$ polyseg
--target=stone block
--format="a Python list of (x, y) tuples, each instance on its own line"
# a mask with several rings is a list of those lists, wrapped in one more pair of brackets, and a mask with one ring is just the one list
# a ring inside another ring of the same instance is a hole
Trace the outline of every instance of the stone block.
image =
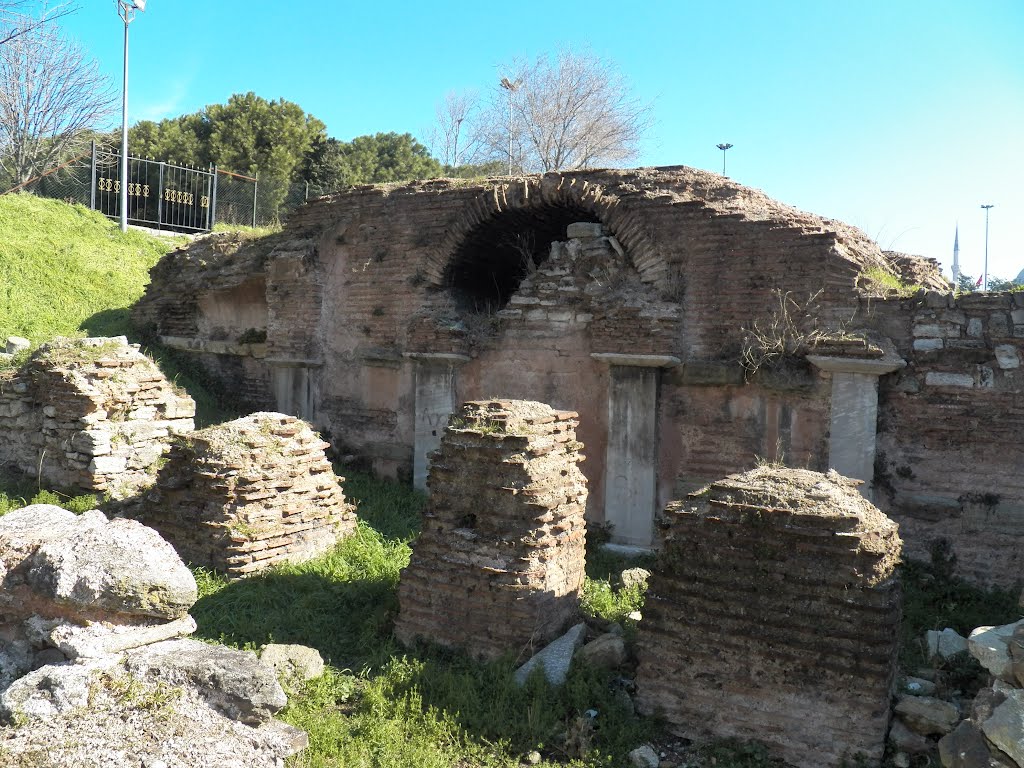
[(967, 374), (946, 372), (928, 371), (925, 377), (925, 384), (928, 386), (941, 386), (950, 387), (973, 388), (975, 384), (974, 376)]
[(1006, 700), (995, 709), (991, 717), (981, 724), (981, 730), (992, 744), (1007, 755), (1019, 766), (1024, 765), (1024, 690), (1016, 689), (1008, 692)]
[(30, 349), (31, 343), (28, 339), (17, 336), (10, 336), (6, 338), (5, 352), (11, 355), (15, 355), (20, 352)]
[(918, 338), (913, 340), (913, 349), (916, 351), (925, 351), (939, 349), (943, 349), (944, 343), (942, 339), (934, 338)]
[(972, 631), (968, 639), (969, 650), (972, 656), (995, 677), (1006, 682), (1014, 683), (1013, 663), (1011, 658), (1009, 644), (1018, 626), (1024, 625), (1024, 619), (1019, 622), (998, 626), (987, 626), (979, 627)]
[(605, 236), (605, 231), (603, 225), (597, 222), (577, 222), (567, 225), (566, 235), (567, 239), (597, 238)]
[(967, 328), (967, 336), (973, 338), (981, 338), (984, 333), (983, 323), (981, 319), (976, 317), (968, 319)]

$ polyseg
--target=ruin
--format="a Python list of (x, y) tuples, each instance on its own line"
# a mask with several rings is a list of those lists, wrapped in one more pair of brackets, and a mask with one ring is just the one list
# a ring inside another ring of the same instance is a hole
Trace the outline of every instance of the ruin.
[(61, 488), (75, 488), (102, 493), (116, 499), (126, 498), (154, 481), (158, 461), (174, 437), (194, 429), (195, 404), (186, 393), (170, 383), (154, 363), (123, 337), (109, 338), (58, 339), (39, 348), (23, 366), (0, 369), (0, 465), (8, 464), (31, 476)]
[[(198, 598), (197, 581), (170, 545), (154, 531), (134, 520), (109, 518), (96, 509), (78, 515), (53, 505), (32, 505), (0, 516), (0, 740), (3, 765), (154, 765), (161, 764), (277, 766), (307, 743), (305, 732), (272, 718), (288, 701), (271, 668), (260, 663), (254, 653), (186, 639), (197, 627), (189, 611)], [(153, 708), (151, 696), (157, 696), (164, 705)]]
[(284, 562), (300, 562), (333, 549), (341, 538), (353, 533), (357, 524), (353, 505), (346, 502), (341, 485), (323, 451), (328, 445), (301, 420), (280, 413), (260, 413), (192, 432), (173, 444), (152, 488), (129, 503), (123, 511), (157, 530), (187, 562), (215, 569), (233, 577), (244, 576)]
[(537, 402), (491, 400), (466, 403), (452, 416), (432, 460), (429, 478), (430, 497), (422, 532), (415, 544), (409, 566), (403, 571), (399, 587), (400, 610), (394, 634), (407, 644), (419, 637), (441, 645), (465, 649), (476, 657), (495, 658), (507, 652), (526, 657), (559, 634), (577, 616), (584, 572), (586, 481), (579, 469), (581, 445), (576, 441), (577, 413), (556, 410)]
[(925, 554), (935, 538), (949, 538), (965, 573), (985, 582), (1013, 582), (1023, 555), (1024, 488), (1019, 477), (1020, 361), (1024, 346), (1024, 294), (953, 296), (934, 262), (887, 252), (854, 227), (791, 208), (715, 174), (682, 167), (568, 172), (480, 181), (443, 180), (345, 190), (305, 205), (279, 234), (248, 242), (230, 234), (209, 236), (162, 259), (133, 318), (164, 342), (186, 351), (253, 407), (290, 413), (311, 421), (342, 452), (358, 456), (378, 472), (425, 486), (431, 455), (456, 404), (493, 395), (534, 400), (582, 413), (579, 437), (587, 445), (588, 519), (610, 523), (614, 542), (643, 549), (658, 545), (656, 518), (667, 502), (754, 464), (756, 456), (821, 471), (831, 468), (862, 481), (861, 491), (904, 527), (910, 553)]
[(762, 740), (780, 757), (799, 768), (837, 766), (861, 753), (875, 764), (882, 758), (895, 673), (901, 603), (895, 569), (902, 548), (896, 525), (859, 494), (855, 482), (835, 474), (764, 466), (712, 483), (705, 491), (667, 506), (664, 544), (650, 582), (638, 637), (637, 704), (641, 713), (662, 715), (676, 733), (691, 739), (730, 738)]

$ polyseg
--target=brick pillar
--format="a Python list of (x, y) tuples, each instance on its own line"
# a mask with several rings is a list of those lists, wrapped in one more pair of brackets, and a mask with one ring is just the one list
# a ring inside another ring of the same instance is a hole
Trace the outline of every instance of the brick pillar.
[(642, 714), (661, 714), (677, 735), (696, 740), (732, 738), (765, 742), (775, 755), (800, 768), (835, 768), (861, 752), (875, 765), (881, 760), (889, 717), (890, 693), (895, 674), (901, 604), (896, 568), (902, 548), (897, 526), (858, 493), (855, 482), (836, 474), (768, 466), (712, 483), (705, 491), (667, 505), (664, 544), (651, 578), (638, 635), (637, 705)]
[(431, 463), (429, 478), (430, 497), (421, 535), (414, 545), (409, 566), (402, 573), (399, 589), (400, 611), (394, 634), (406, 644), (419, 637), (441, 645), (464, 648), (473, 655), (492, 659), (506, 652), (527, 656), (559, 634), (577, 615), (584, 574), (586, 481), (578, 466), (582, 458), (575, 434), (578, 416), (537, 402), (492, 400), (466, 403), (451, 419)]
[(661, 369), (678, 365), (679, 358), (660, 355), (632, 355), (612, 353), (592, 353), (592, 357), (609, 364), (608, 407), (608, 435), (606, 452), (604, 520), (612, 525), (612, 543), (629, 547), (649, 548), (653, 540), (653, 520), (658, 507), (657, 490), (658, 438), (658, 386)]

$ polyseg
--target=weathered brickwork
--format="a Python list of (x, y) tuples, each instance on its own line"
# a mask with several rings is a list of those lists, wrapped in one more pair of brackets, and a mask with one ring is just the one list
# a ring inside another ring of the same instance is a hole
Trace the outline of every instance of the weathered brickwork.
[(1011, 586), (1017, 583), (1024, 561), (1024, 451), (1021, 436), (1024, 432), (1024, 293), (950, 295), (931, 293), (877, 311), (896, 315), (903, 322), (886, 324), (891, 334), (899, 340), (908, 365), (901, 373), (883, 380), (880, 394), (878, 470), (883, 479), (879, 502), (901, 525), (910, 555), (926, 558), (937, 539), (947, 539), (953, 546), (962, 573), (974, 580)]
[[(544, 402), (585, 415), (580, 436), (588, 445), (588, 517), (604, 518), (614, 423), (609, 420), (611, 388), (623, 365), (659, 365), (653, 402), (657, 423), (656, 510), (677, 493), (751, 466), (758, 456), (818, 470), (830, 466), (833, 372), (806, 365), (807, 345), (794, 344), (782, 366), (768, 366), (751, 375), (740, 365), (750, 329), (772, 327), (783, 296), (796, 333), (868, 331), (895, 344), (894, 355), (910, 363), (902, 373), (880, 373), (876, 499), (905, 524), (912, 553), (924, 553), (933, 534), (975, 533), (976, 500), (981, 492), (985, 516), (1007, 553), (997, 560), (1009, 574), (1024, 526), (1024, 502), (1013, 467), (1020, 465), (1014, 385), (1022, 308), (1015, 299), (966, 297), (953, 307), (934, 262), (882, 250), (853, 227), (791, 208), (713, 174), (677, 167), (561, 173), (473, 182), (446, 180), (350, 189), (313, 202), (296, 213), (283, 233), (248, 244), (216, 240), (167, 256), (154, 271), (152, 286), (136, 312), (159, 336), (189, 338), (212, 371), (248, 397), (311, 420), (342, 452), (362, 458), (379, 473), (408, 478), (422, 457), (423, 415), (416, 395), (426, 356), (447, 355), (452, 358), (451, 404), (496, 395)], [(917, 299), (877, 298), (886, 293), (870, 276), (879, 269), (928, 288)], [(267, 338), (242, 349), (239, 340), (250, 326)], [(212, 355), (213, 334), (234, 351)], [(232, 301), (247, 320), (230, 325)], [(262, 305), (254, 293), (261, 280), (266, 287)], [(981, 573), (966, 558), (966, 573)]]
[(354, 507), (346, 502), (340, 483), (324, 453), (325, 443), (300, 419), (277, 413), (256, 413), (244, 418), (193, 432), (174, 444), (153, 488), (126, 508), (126, 513), (152, 527), (171, 543), (185, 561), (216, 569), (231, 576), (244, 576), (284, 562), (299, 562), (332, 549), (340, 539), (354, 532), (356, 522)]
[(153, 483), (159, 459), (174, 437), (194, 429), (195, 404), (189, 396), (170, 383), (152, 361), (122, 337), (83, 339), (59, 339), (38, 349), (23, 367), (0, 372), (0, 461), (58, 487), (97, 491), (121, 499)]
[(494, 400), (466, 403), (451, 419), (430, 469), (430, 499), (421, 535), (415, 544), (410, 564), (403, 572), (399, 588), (400, 613), (396, 623), (396, 635), (407, 644), (420, 637), (445, 646), (464, 648), (475, 656), (493, 658), (508, 652), (526, 656), (558, 634), (577, 614), (584, 573), (584, 558), (586, 481), (579, 469), (581, 443), (576, 442), (577, 415), (534, 402)]
[(766, 466), (710, 484), (705, 492), (667, 506), (665, 543), (651, 578), (638, 638), (637, 702), (642, 713), (663, 715), (676, 733), (695, 740), (724, 738), (755, 739), (767, 743), (777, 755), (800, 768), (832, 768), (861, 752), (876, 764), (882, 756), (895, 668), (901, 593), (894, 572), (901, 553), (897, 526), (859, 495), (854, 483), (838, 475)]

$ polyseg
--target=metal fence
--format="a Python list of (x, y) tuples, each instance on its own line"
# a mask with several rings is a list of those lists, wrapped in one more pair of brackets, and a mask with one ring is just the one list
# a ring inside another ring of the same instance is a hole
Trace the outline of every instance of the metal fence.
[[(313, 189), (306, 183), (289, 183), (249, 176), (212, 167), (205, 169), (129, 156), (127, 184), (127, 216), (129, 223), (159, 229), (190, 232), (209, 231), (216, 224), (263, 226), (278, 224), (292, 211), (312, 195), (322, 194), (323, 190)], [(11, 188), (7, 192), (21, 191), (81, 204), (119, 220), (121, 188), (119, 151), (100, 147), (94, 143), (89, 153), (82, 154), (40, 176)]]

